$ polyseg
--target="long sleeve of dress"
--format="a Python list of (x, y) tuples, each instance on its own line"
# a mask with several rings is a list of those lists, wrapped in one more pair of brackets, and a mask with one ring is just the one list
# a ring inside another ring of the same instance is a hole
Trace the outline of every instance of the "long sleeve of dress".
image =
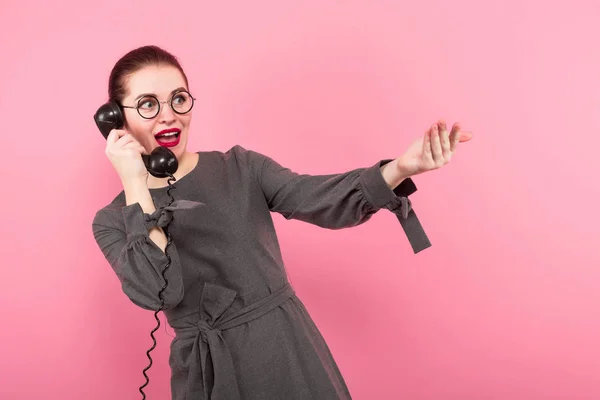
[[(160, 305), (158, 294), (165, 282), (162, 276), (162, 272), (168, 261), (166, 254), (149, 238), (149, 225), (144, 213), (138, 202), (118, 209), (115, 205), (97, 212), (92, 224), (94, 237), (103, 254), (110, 264), (120, 281), (124, 292), (133, 303), (145, 309), (157, 310)], [(176, 246), (174, 242), (168, 246), (168, 253), (171, 259), (171, 263), (165, 274), (168, 281), (167, 287), (162, 294), (164, 301), (164, 309), (172, 308), (179, 304), (184, 294), (180, 261)]]
[(254, 151), (241, 148), (237, 149), (248, 158), (249, 162), (253, 165), (255, 177), (263, 191), (270, 210), (281, 214), (287, 219), (301, 220), (327, 229), (341, 229), (359, 225), (367, 221), (380, 209), (385, 208), (397, 216), (416, 254), (431, 245), (413, 209), (408, 196), (418, 190), (411, 179), (406, 179), (393, 190), (389, 188), (379, 168), (393, 160), (384, 159), (367, 168), (357, 168), (343, 173), (320, 175), (299, 174), (281, 165), (271, 158)]

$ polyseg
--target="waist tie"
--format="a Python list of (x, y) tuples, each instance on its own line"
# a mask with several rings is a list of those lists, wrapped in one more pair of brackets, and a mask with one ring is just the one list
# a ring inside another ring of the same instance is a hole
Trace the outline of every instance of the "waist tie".
[(187, 393), (190, 398), (241, 400), (238, 388), (235, 370), (232, 356), (222, 335), (222, 331), (233, 328), (263, 316), (292, 297), (295, 293), (289, 283), (266, 297), (230, 315), (224, 315), (237, 295), (236, 291), (218, 285), (207, 283), (204, 287), (200, 303), (200, 316), (199, 321), (191, 321), (187, 319), (183, 323), (176, 320), (171, 324), (175, 331), (177, 340), (194, 339), (179, 349), (181, 358), (188, 369)]

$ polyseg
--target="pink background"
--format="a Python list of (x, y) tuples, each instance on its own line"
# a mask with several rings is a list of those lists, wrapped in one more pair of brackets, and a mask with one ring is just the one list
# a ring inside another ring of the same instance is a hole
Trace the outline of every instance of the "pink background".
[[(2, 268), (0, 352), (0, 399), (137, 399), (154, 321), (151, 313), (137, 308), (122, 294), (118, 281), (96, 246), (91, 231), (92, 216), (120, 190), (118, 179), (104, 155), (104, 140), (93, 123), (92, 114), (105, 99), (108, 74), (115, 60), (131, 48), (150, 43), (165, 47), (180, 57), (197, 99), (189, 149), (227, 151), (235, 143), (267, 154), (296, 171), (315, 174), (339, 172), (399, 156), (410, 142), (440, 117), (459, 122), (476, 135), (446, 168), (414, 178), (420, 190), (411, 198), (434, 247), (414, 256), (395, 216), (384, 210), (363, 226), (341, 231), (330, 231), (274, 215), (291, 281), (326, 338), (355, 399), (600, 399), (600, 246), (599, 187), (600, 5), (597, 1), (548, 2), (511, 0), (507, 2), (455, 1), (287, 1), (219, 2), (110, 0), (104, 2), (3, 0), (0, 9), (0, 115), (4, 177), (1, 224)], [(172, 332), (162, 326), (150, 373), (149, 400), (169, 397), (167, 351)]]

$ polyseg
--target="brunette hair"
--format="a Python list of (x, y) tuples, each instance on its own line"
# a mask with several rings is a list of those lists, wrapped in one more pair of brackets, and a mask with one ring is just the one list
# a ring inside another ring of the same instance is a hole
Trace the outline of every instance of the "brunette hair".
[(137, 48), (130, 51), (119, 59), (110, 73), (108, 89), (109, 100), (119, 104), (127, 94), (126, 85), (127, 78), (138, 70), (151, 65), (168, 65), (177, 68), (183, 76), (187, 86), (189, 86), (187, 77), (177, 58), (172, 54), (165, 50), (155, 45), (150, 45)]

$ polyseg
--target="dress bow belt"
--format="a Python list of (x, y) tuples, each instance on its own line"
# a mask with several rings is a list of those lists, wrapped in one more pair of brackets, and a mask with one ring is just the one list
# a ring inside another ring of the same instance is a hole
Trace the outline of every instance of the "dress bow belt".
[(200, 319), (195, 321), (187, 317), (180, 318), (170, 323), (176, 332), (177, 350), (184, 361), (183, 367), (188, 369), (188, 381), (187, 388), (188, 398), (212, 400), (241, 400), (238, 387), (233, 359), (223, 335), (223, 331), (236, 327), (263, 316), (295, 295), (293, 288), (288, 284), (264, 298), (234, 313), (226, 313), (237, 295), (236, 291), (218, 285), (207, 283), (204, 287), (200, 303)]

